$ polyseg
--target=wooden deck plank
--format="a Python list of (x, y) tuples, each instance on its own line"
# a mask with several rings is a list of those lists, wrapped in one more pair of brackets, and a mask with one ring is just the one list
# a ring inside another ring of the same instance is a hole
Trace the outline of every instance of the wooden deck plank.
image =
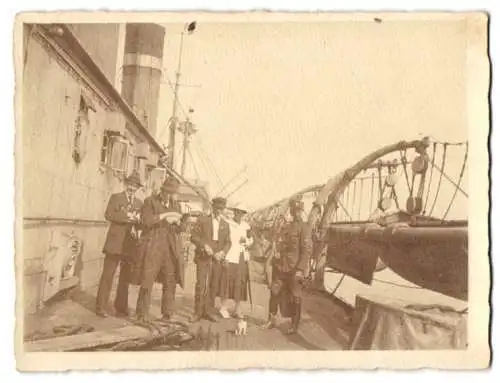
[(24, 347), (27, 352), (45, 352), (56, 351), (61, 352), (107, 345), (116, 343), (127, 340), (133, 340), (149, 336), (151, 335), (150, 331), (145, 328), (137, 326), (126, 326), (119, 328), (92, 332), (42, 340), (38, 341), (25, 343)]
[[(304, 297), (302, 320), (298, 334), (290, 336), (285, 334), (289, 321), (283, 320), (276, 329), (268, 330), (260, 328), (267, 318), (267, 309), (269, 298), (269, 289), (263, 284), (253, 282), (252, 286), (253, 306), (248, 301), (242, 304), (243, 313), (248, 317), (248, 332), (246, 336), (235, 336), (236, 319), (220, 319), (218, 323), (212, 323), (205, 321), (189, 325), (190, 331), (195, 335), (201, 326), (205, 333), (210, 329), (214, 336), (219, 336), (219, 350), (340, 350), (347, 344), (347, 333), (345, 329), (348, 324), (344, 310), (332, 300), (320, 294), (306, 293)], [(150, 336), (151, 332), (146, 328), (135, 326), (133, 322), (112, 317), (104, 319), (96, 317), (92, 312), (94, 302), (95, 291), (88, 291), (84, 294), (75, 295), (72, 301), (66, 304), (67, 307), (56, 310), (43, 320), (53, 323), (76, 325), (79, 319), (85, 324), (92, 324), (96, 332), (24, 343), (27, 351), (67, 351), (105, 345)], [(186, 271), (188, 281), (184, 289), (178, 289), (176, 296), (176, 314), (180, 321), (187, 321), (194, 311), (194, 268), (191, 264)], [(160, 285), (155, 287), (152, 298), (151, 315), (160, 318), (161, 294)], [(131, 286), (129, 293), (130, 308), (134, 308), (137, 297), (138, 289)], [(78, 304), (78, 311), (74, 306)]]

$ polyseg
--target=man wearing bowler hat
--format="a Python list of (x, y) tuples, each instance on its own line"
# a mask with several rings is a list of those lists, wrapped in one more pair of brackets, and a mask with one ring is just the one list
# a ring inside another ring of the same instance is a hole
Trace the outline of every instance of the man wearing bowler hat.
[(219, 292), (221, 280), (221, 262), (226, 256), (231, 246), (229, 225), (222, 217), (222, 212), (226, 209), (227, 201), (223, 198), (217, 197), (212, 200), (212, 213), (207, 216), (200, 216), (191, 236), (191, 241), (196, 247), (194, 260), (197, 266), (195, 294), (195, 311), (192, 321), (194, 322), (205, 318), (213, 321), (217, 321), (215, 305), (215, 298)]
[(105, 255), (103, 268), (96, 300), (96, 314), (102, 317), (108, 316), (107, 307), (115, 273), (120, 264), (120, 268), (118, 286), (114, 303), (115, 313), (120, 316), (128, 316), (128, 298), (130, 262), (137, 252), (137, 231), (139, 227), (139, 213), (142, 203), (135, 195), (138, 189), (142, 186), (139, 174), (134, 172), (124, 180), (125, 190), (110, 197), (105, 214), (106, 219), (110, 224), (103, 250)]
[(137, 266), (133, 272), (133, 278), (140, 287), (136, 310), (138, 320), (148, 321), (148, 314), (151, 301), (152, 288), (155, 282), (161, 283), (163, 287), (161, 306), (162, 320), (171, 320), (175, 310), (175, 294), (177, 284), (184, 287), (184, 262), (179, 235), (181, 231), (180, 215), (180, 204), (175, 200), (180, 184), (175, 177), (168, 177), (164, 182), (159, 193), (145, 199), (141, 212), (142, 232), (139, 255), (136, 264)]

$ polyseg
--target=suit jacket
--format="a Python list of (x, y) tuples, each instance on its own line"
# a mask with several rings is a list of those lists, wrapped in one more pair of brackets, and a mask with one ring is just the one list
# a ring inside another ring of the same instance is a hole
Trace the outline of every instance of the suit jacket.
[(306, 272), (312, 251), (312, 242), (307, 234), (305, 222), (297, 222), (295, 221), (284, 225), (279, 234), (278, 243), (279, 260), (278, 258), (275, 264), (281, 272), (301, 271)]
[(143, 232), (140, 241), (141, 242), (139, 256), (136, 263), (141, 267), (140, 284), (144, 287), (149, 287), (155, 282), (163, 283), (163, 275), (157, 276), (152, 274), (157, 264), (163, 262), (163, 257), (173, 254), (176, 280), (178, 284), (182, 287), (184, 286), (184, 258), (180, 240), (181, 226), (171, 224), (164, 220), (159, 220), (159, 215), (168, 212), (181, 212), (180, 204), (171, 200), (168, 207), (163, 204), (160, 197), (156, 194), (145, 199), (141, 213), (141, 217)]
[[(127, 197), (125, 192), (114, 194), (110, 197), (105, 214), (105, 219), (110, 222), (110, 226), (108, 230), (106, 240), (102, 251), (106, 254), (125, 255), (129, 256), (135, 254), (137, 243), (137, 239), (133, 237), (132, 232), (133, 227), (139, 228), (140, 227), (128, 219), (127, 212), (129, 210)], [(142, 206), (142, 202), (134, 196), (133, 199), (131, 209), (138, 212)]]
[(220, 219), (218, 235), (218, 241), (213, 241), (213, 215), (203, 216), (199, 217), (191, 236), (191, 242), (196, 246), (195, 255), (195, 261), (203, 259), (209, 259), (209, 255), (205, 253), (204, 246), (209, 245), (215, 253), (222, 250), (226, 255), (231, 247), (230, 233), (229, 224), (222, 219)]

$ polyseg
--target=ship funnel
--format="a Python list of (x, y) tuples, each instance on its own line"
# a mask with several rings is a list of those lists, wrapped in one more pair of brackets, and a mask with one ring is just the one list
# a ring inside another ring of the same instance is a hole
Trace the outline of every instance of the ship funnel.
[(165, 30), (162, 26), (155, 24), (132, 23), (126, 25), (125, 48), (124, 54), (123, 73), (122, 95), (129, 105), (132, 107), (140, 121), (145, 125), (152, 136), (156, 138), (159, 96), (162, 73), (162, 65), (164, 45)]

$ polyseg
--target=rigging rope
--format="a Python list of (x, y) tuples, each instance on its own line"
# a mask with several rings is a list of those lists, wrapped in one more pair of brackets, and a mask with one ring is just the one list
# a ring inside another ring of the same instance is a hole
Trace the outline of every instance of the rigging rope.
[(410, 286), (397, 283), (389, 281), (382, 280), (375, 278), (373, 278), (373, 281), (390, 285), (398, 287), (413, 289), (423, 289), (422, 287), (418, 286)]
[(363, 197), (363, 187), (364, 179), (361, 179), (360, 182), (360, 194), (361, 196), (358, 211), (358, 220), (360, 220), (362, 207)]
[(379, 206), (383, 198), (383, 193), (382, 178), (382, 169), (381, 164), (379, 161), (378, 168), (379, 188), (379, 199), (378, 204)]
[(414, 186), (415, 182), (416, 174), (412, 174), (412, 176), (411, 187), (409, 189), (410, 193), (410, 197), (413, 197), (414, 190)]
[(346, 218), (350, 220), (351, 221), (352, 221), (352, 217), (350, 215), (348, 211), (343, 204), (339, 201), (337, 201), (340, 207), (342, 208), (346, 215)]
[(401, 161), (404, 171), (405, 177), (407, 184), (408, 189), (410, 192), (410, 183), (407, 168), (407, 158), (406, 156), (407, 152), (405, 149), (404, 152), (401, 149), (400, 152)]
[[(443, 177), (449, 181), (453, 186), (457, 187), (457, 184), (441, 169), (436, 165), (434, 165), (435, 168), (442, 173)], [(464, 196), (468, 198), (468, 193), (465, 192), (462, 188), (458, 186), (458, 189)]]
[(429, 136), (432, 140), (434, 142), (437, 144), (445, 145), (450, 146), (459, 146), (468, 145), (468, 141), (450, 142), (436, 140), (433, 136)]
[(424, 204), (423, 213), (425, 214), (426, 212), (428, 201), (430, 194), (431, 186), (433, 178), (433, 174), (435, 159), (436, 154), (437, 144), (435, 141), (433, 144), (433, 153), (432, 157), (431, 164), (432, 165), (429, 179), (428, 187), (426, 195)]
[[(391, 188), (391, 191), (390, 198), (394, 200), (396, 205), (396, 207), (399, 211), (400, 210), (400, 206), (399, 203), (395, 186), (396, 186), (396, 183), (394, 183)], [(390, 168), (390, 169), (389, 173), (394, 175), (397, 171), (397, 165), (395, 166)]]
[(193, 154), (192, 153), (191, 148), (189, 145), (187, 151), (189, 156), (191, 160), (192, 165), (196, 175), (197, 179), (200, 179), (200, 176), (197, 167), (195, 163)]
[[(416, 285), (414, 286), (409, 285), (405, 285), (395, 282), (380, 279), (376, 278), (373, 278), (372, 281), (381, 283), (397, 287), (412, 289), (417, 289), (424, 290), (424, 288)], [(341, 281), (337, 284), (340, 284), (346, 275), (346, 274), (341, 272), (341, 271), (333, 269), (330, 269), (325, 271), (334, 274), (342, 274)]]
[(350, 216), (348, 210), (350, 199), (350, 184), (349, 184), (346, 190), (346, 197), (345, 206), (347, 206), (347, 208), (343, 207), (346, 213), (347, 218), (348, 217)]
[(392, 189), (391, 198), (395, 201), (396, 207), (399, 211), (400, 209), (400, 207), (397, 195), (394, 186)]
[(200, 154), (198, 156), (200, 159), (200, 161), (207, 172), (211, 177), (212, 173), (211, 175), (211, 169), (209, 168), (203, 155), (199, 150), (196, 151)]
[[(163, 67), (162, 75), (166, 78), (167, 82), (173, 93), (175, 96), (175, 91), (174, 86), (171, 81), (167, 73), (166, 72), (167, 68)], [(185, 118), (189, 115), (188, 114), (185, 109), (179, 98), (178, 94), (176, 100), (176, 104), (180, 109), (181, 113), (183, 114)], [(172, 117), (168, 120), (168, 123), (162, 128), (158, 137), (162, 137), (165, 132), (165, 128), (166, 130), (170, 125)]]
[(437, 200), (440, 189), (442, 182), (443, 175), (446, 161), (447, 144), (443, 144), (443, 149), (442, 162), (441, 167), (442, 169), (438, 183), (436, 192), (434, 200), (431, 209), (429, 213), (429, 216), (431, 216), (434, 210)]
[(355, 210), (356, 194), (357, 186), (357, 182), (355, 179), (353, 182), (353, 190), (352, 207), (352, 211), (351, 209), (352, 215), (354, 215)]
[(217, 180), (219, 183), (220, 187), (223, 187), (223, 183), (220, 177), (217, 172), (217, 171), (210, 158), (206, 153), (201, 143), (202, 142), (199, 142), (199, 146), (201, 150), (204, 154), (215, 175)]
[(468, 144), (467, 142), (466, 146), (463, 163), (457, 184), (447, 209), (444, 214), (442, 219), (445, 220), (455, 199), (461, 182), (463, 178), (467, 162), (468, 156)]
[(210, 165), (208, 157), (201, 146), (198, 139), (196, 139), (192, 141), (195, 143), (197, 151), (200, 153), (200, 158), (201, 158), (208, 173), (216, 180), (218, 180), (219, 184), (222, 184), (220, 178), (215, 170)]
[[(174, 85), (166, 72), (167, 68), (165, 66), (164, 68), (163, 75), (164, 75), (166, 79), (169, 86), (174, 94), (175, 94), (175, 90)], [(188, 115), (188, 114), (177, 94), (177, 98), (176, 103), (179, 108), (186, 118)]]
[[(427, 167), (426, 167), (423, 172), (420, 176), (420, 180), (418, 189), (417, 193), (417, 197), (422, 201), (425, 187), (425, 182), (427, 171)], [(427, 164), (428, 158), (427, 154), (423, 154), (426, 156), (425, 160)]]
[(374, 194), (375, 180), (375, 175), (376, 174), (372, 173), (371, 181), (371, 188), (370, 205), (369, 210), (370, 212), (373, 211), (373, 198)]

